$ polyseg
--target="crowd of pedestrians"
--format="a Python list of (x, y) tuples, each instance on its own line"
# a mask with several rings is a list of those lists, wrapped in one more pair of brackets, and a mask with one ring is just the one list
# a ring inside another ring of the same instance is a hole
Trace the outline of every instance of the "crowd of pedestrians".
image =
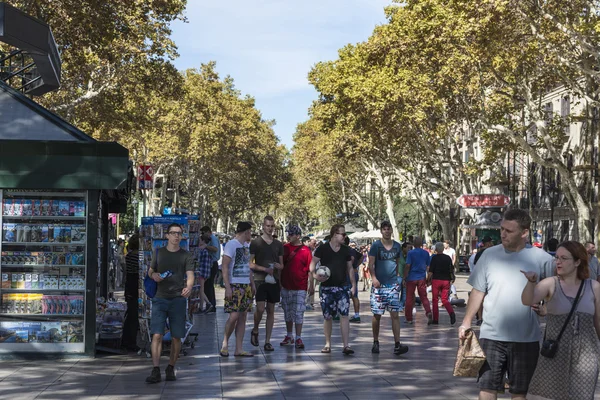
[[(260, 346), (259, 328), (266, 311), (264, 351), (275, 351), (272, 341), (276, 304), (281, 303), (286, 329), (280, 346), (292, 345), (303, 350), (302, 331), (305, 311), (314, 309), (317, 286), (323, 322), (324, 342), (321, 353), (331, 353), (333, 322), (339, 320), (342, 354), (350, 356), (355, 352), (350, 343), (350, 322), (360, 323), (359, 278), (370, 288), (370, 305), (373, 342), (371, 353), (380, 353), (380, 327), (382, 315), (389, 314), (394, 341), (393, 354), (402, 355), (410, 350), (401, 341), (401, 315), (404, 311), (406, 327), (410, 327), (416, 317), (414, 305), (420, 301), (429, 325), (440, 324), (439, 302), (445, 308), (451, 326), (456, 323), (456, 315), (452, 306), (454, 274), (457, 255), (450, 242), (435, 243), (433, 255), (420, 237), (411, 238), (411, 242), (399, 243), (392, 239), (393, 227), (387, 220), (380, 224), (381, 239), (364, 248), (349, 244), (344, 225), (334, 225), (323, 243), (302, 235), (300, 228), (292, 225), (287, 227), (285, 245), (274, 236), (275, 220), (268, 215), (263, 221), (261, 235), (252, 240), (252, 225), (247, 222), (238, 222), (235, 237), (224, 246), (221, 266), (224, 289), (224, 311), (229, 314), (219, 355), (229, 357), (229, 340), (234, 331), (236, 335), (234, 357), (253, 357), (243, 349), (247, 315), (256, 303), (250, 338), (251, 346)], [(590, 243), (548, 241), (546, 251), (529, 244), (531, 218), (525, 210), (513, 209), (505, 212), (501, 225), (501, 244), (495, 245), (490, 237), (483, 238), (483, 245), (469, 260), (471, 274), (467, 282), (472, 286), (465, 315), (458, 330), (459, 340), (464, 340), (473, 323), (481, 325), (479, 339), (486, 358), (477, 378), (481, 399), (495, 399), (507, 386), (513, 398), (544, 399), (593, 399), (597, 379), (600, 329), (600, 287), (595, 245)], [(173, 369), (182, 336), (180, 318), (191, 283), (190, 256), (178, 247), (182, 228), (174, 224), (168, 230), (169, 245), (157, 253), (148, 275), (158, 283), (158, 294), (153, 301), (152, 322), (154, 367), (147, 382), (160, 382), (159, 360), (161, 335), (165, 319), (169, 317), (174, 342), (166, 374), (167, 380), (176, 380)], [(211, 245), (211, 229), (205, 228), (209, 264), (221, 249)], [(159, 274), (167, 267), (180, 277), (180, 284), (166, 283)], [(542, 341), (539, 318), (546, 315), (547, 325)], [(207, 282), (218, 269), (211, 264), (205, 274)], [(217, 302), (207, 295), (207, 308), (213, 308)], [(427, 292), (429, 286), (432, 294), (431, 304)], [(351, 304), (355, 315), (349, 317)]]

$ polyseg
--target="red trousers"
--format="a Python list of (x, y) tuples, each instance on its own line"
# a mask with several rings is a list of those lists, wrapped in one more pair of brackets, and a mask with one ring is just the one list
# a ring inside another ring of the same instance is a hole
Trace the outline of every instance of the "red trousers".
[(407, 321), (412, 321), (413, 319), (412, 311), (415, 303), (415, 289), (417, 289), (420, 298), (423, 306), (427, 315), (431, 313), (430, 304), (427, 295), (427, 290), (426, 279), (414, 281), (406, 281), (407, 297), (406, 296), (405, 316)]
[(432, 291), (433, 313), (433, 321), (438, 321), (439, 319), (438, 297), (439, 297), (441, 291), (441, 297), (442, 303), (448, 314), (454, 313), (453, 308), (449, 300), (450, 281), (444, 280), (432, 280)]

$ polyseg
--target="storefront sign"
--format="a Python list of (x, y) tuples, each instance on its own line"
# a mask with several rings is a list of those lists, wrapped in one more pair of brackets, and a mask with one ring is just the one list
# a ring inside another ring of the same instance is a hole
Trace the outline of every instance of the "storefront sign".
[(510, 200), (509, 196), (498, 194), (479, 194), (475, 195), (464, 195), (460, 196), (457, 200), (458, 205), (465, 208), (500, 208), (508, 206), (510, 204)]

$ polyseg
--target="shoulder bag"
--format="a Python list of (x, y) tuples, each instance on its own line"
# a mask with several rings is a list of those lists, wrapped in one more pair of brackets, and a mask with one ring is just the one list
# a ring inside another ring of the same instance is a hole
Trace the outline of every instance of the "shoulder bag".
[(553, 358), (556, 354), (558, 350), (560, 340), (575, 310), (579, 300), (582, 291), (584, 286), (585, 280), (582, 280), (578, 291), (569, 314), (563, 325), (563, 326), (556, 340), (546, 339), (544, 333), (544, 339), (540, 353), (543, 356), (549, 358)]

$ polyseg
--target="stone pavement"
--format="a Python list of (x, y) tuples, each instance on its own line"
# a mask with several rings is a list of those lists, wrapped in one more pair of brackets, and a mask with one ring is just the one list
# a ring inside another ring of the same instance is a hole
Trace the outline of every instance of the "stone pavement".
[[(321, 311), (306, 312), (303, 336), (306, 346), (305, 350), (297, 350), (291, 346), (281, 348), (279, 344), (285, 333), (282, 310), (277, 306), (276, 324), (272, 341), (276, 351), (265, 354), (262, 347), (254, 348), (249, 343), (250, 321), (248, 325), (245, 338), (245, 350), (254, 352), (255, 358), (233, 358), (233, 336), (230, 342), (230, 358), (218, 356), (226, 316), (220, 306), (216, 314), (196, 316), (194, 330), (200, 334), (196, 347), (177, 362), (177, 382), (164, 382), (164, 375), (167, 359), (162, 357), (163, 383), (148, 386), (144, 381), (151, 368), (150, 360), (132, 353), (127, 356), (104, 356), (94, 359), (70, 359), (54, 361), (1, 361), (0, 366), (0, 399), (121, 399), (142, 398), (147, 400), (170, 399), (184, 400), (191, 399), (370, 399), (374, 398), (407, 399), (477, 399), (475, 378), (453, 378), (452, 371), (457, 348), (456, 327), (449, 326), (449, 316), (441, 309), (439, 326), (427, 326), (425, 316), (420, 306), (413, 327), (402, 323), (401, 339), (411, 350), (403, 356), (394, 356), (390, 319), (383, 316), (380, 341), (382, 353), (373, 356), (370, 351), (372, 341), (367, 292), (360, 292), (362, 324), (351, 324), (351, 344), (356, 352), (352, 357), (342, 355), (338, 327), (335, 323), (332, 354), (320, 354), (323, 344)], [(457, 287), (460, 298), (467, 298), (465, 276), (458, 276)], [(465, 308), (457, 308), (458, 323), (462, 320)], [(264, 343), (264, 321), (260, 331), (260, 343)], [(223, 292), (219, 291), (217, 296), (222, 298)]]

